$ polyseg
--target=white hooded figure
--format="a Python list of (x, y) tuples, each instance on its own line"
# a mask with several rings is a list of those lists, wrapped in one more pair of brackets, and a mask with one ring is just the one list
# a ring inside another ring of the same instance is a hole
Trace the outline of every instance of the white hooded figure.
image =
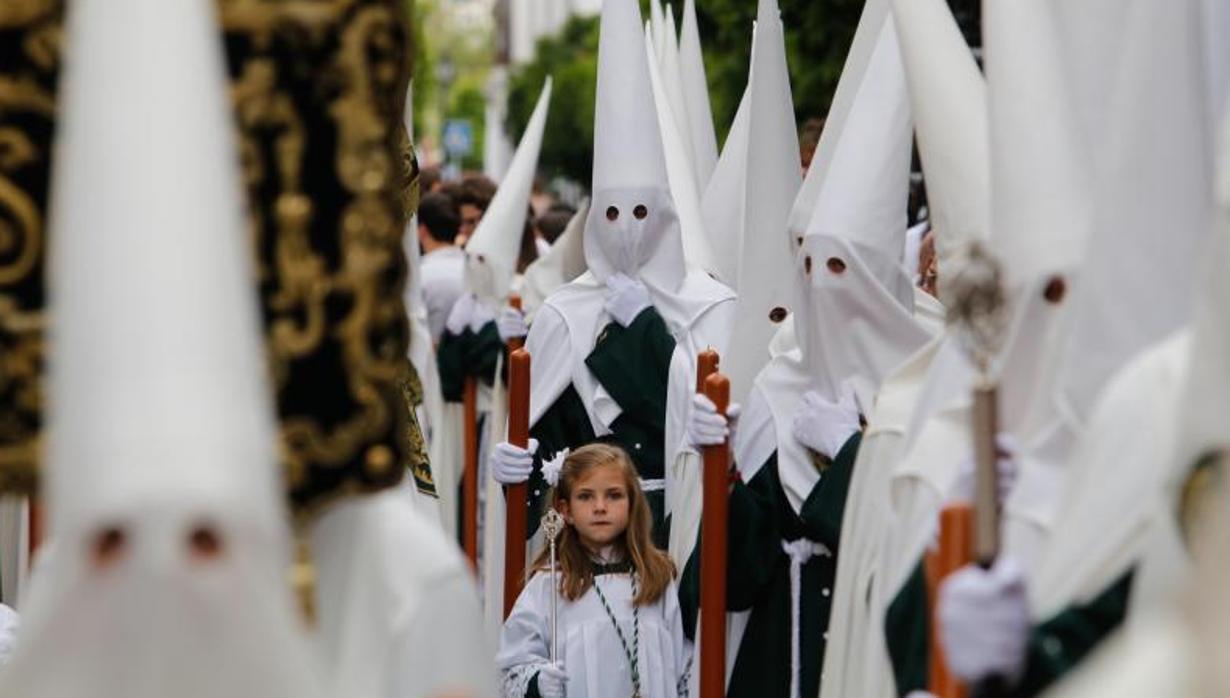
[[(761, 0), (754, 31), (748, 90), (730, 148), (744, 148), (744, 153), (726, 153), (728, 163), (736, 161), (742, 170), (735, 179), (739, 185), (722, 193), (728, 197), (719, 210), (724, 213), (730, 208), (735, 216), (731, 230), (734, 236), (722, 257), (732, 260), (739, 287), (735, 319), (729, 351), (720, 358), (722, 373), (731, 379), (731, 401), (743, 402), (757, 374), (770, 359), (773, 338), (793, 302), (795, 283), (793, 276), (794, 251), (786, 232), (786, 218), (799, 186), (798, 147), (783, 28), (776, 0)], [(680, 566), (691, 556), (700, 525), (702, 496), (698, 449), (687, 443), (675, 455), (667, 476), (668, 507), (672, 515), (670, 551)]]
[(437, 351), (441, 390), (444, 396), (446, 417), (439, 436), (448, 444), (433, 449), (433, 474), (437, 477), (445, 528), (455, 537), (460, 507), (458, 494), (463, 475), (463, 443), (465, 430), (462, 387), (467, 379), (476, 380), (478, 414), (487, 436), (479, 441), (484, 445), (493, 438), (502, 439), (505, 403), (499, 368), (508, 339), (524, 337), (528, 330), (524, 314), (508, 306), (509, 297), (519, 278), (517, 270), (522, 240), (527, 228), (531, 194), (549, 112), (552, 82), (548, 77), (506, 173), (477, 228), (465, 245), (465, 291), (454, 305)]
[(455, 543), (397, 488), (348, 498), (331, 505), (310, 524), (309, 538), (316, 576), (317, 641), (323, 666), (327, 669), (330, 695), (372, 698), (399, 698), (455, 694), (485, 697), (496, 695), (491, 645), (483, 633), (481, 608), (471, 571)]
[(323, 685), (285, 579), (290, 560), (288, 527), (278, 472), (273, 407), (265, 367), (222, 52), (211, 4), (203, 0), (80, 0), (67, 9), (67, 53), (53, 183), (51, 298), (53, 313), (46, 481), (52, 543), (33, 580), (16, 653), (0, 677), (0, 694), (30, 698), (88, 696), (220, 698), (318, 696)]
[(584, 228), (589, 212), (589, 202), (587, 198), (581, 204), (549, 251), (529, 265), (514, 291), (521, 296), (527, 322), (532, 323), (537, 311), (554, 291), (581, 276), (587, 270), (583, 247)]
[[(1196, 261), (1209, 232), (1212, 196), (1198, 7), (1169, 7), (1140, 3), (1109, 3), (1065, 26), (1075, 94), (1086, 100), (1086, 79), (1106, 90), (1097, 103), (1085, 102), (1077, 116), (1097, 119), (1080, 123), (1090, 144), (1093, 189), (1090, 245), (1074, 299), (1075, 327), (1051, 379), (1040, 385), (1051, 419), (1070, 434), (1069, 441), (1049, 439), (1023, 444), (1019, 482), (1005, 503), (1009, 526), (1004, 531), (1009, 558), (1025, 554), (1025, 565), (1008, 559), (989, 571), (965, 568), (940, 588), (939, 631), (955, 673), (970, 681), (995, 673), (1017, 683), (1020, 691), (1039, 692), (1078, 663), (1152, 593), (1144, 562), (1154, 554), (1181, 559), (1180, 545), (1164, 536), (1153, 504), (1165, 489), (1166, 463), (1174, 449), (1174, 412), (1182, 384), (1182, 339), (1159, 345), (1190, 317)], [(1024, 547), (1010, 525), (1013, 519), (1039, 523), (1052, 532)], [(1123, 270), (1148, 268), (1150, 292), (1122, 285)], [(1095, 41), (1085, 53), (1085, 38), (1101, 37), (1107, 26), (1116, 28), (1115, 48), (1100, 55)], [(992, 625), (977, 622), (985, 613), (1004, 620)], [(1011, 32), (1018, 31), (1022, 15), (1017, 14)]]
[[(954, 272), (960, 250), (985, 236), (987, 227), (987, 168), (986, 101), (984, 82), (953, 19), (943, 7), (925, 1), (910, 7), (924, 16), (894, 17), (889, 1), (866, 9), (854, 48), (859, 50), (862, 31), (882, 42), (891, 41), (909, 88), (918, 145), (933, 203), (934, 218), (945, 223), (937, 232), (937, 245), (949, 260), (945, 270)], [(880, 549), (892, 526), (892, 512), (888, 497), (891, 474), (899, 461), (914, 408), (929, 377), (939, 371), (936, 360), (948, 339), (941, 333), (888, 375), (881, 387), (867, 420), (846, 504), (832, 613), (829, 628), (830, 649), (826, 653), (822, 691), (827, 695), (881, 695), (893, 690), (883, 628), (883, 610), (875, 594)], [(874, 76), (867, 69), (868, 58), (852, 51), (847, 71), (864, 70), (850, 74), (851, 92), (871, 89), (861, 86)], [(975, 205), (952, 205), (963, 197)], [(871, 55), (873, 43), (860, 48)], [(902, 48), (896, 54), (897, 34)]]
[(732, 399), (742, 403), (758, 371), (768, 362), (770, 342), (787, 313), (795, 285), (789, 273), (795, 254), (787, 230), (787, 217), (801, 185), (798, 163), (799, 149), (785, 45), (784, 30), (776, 0), (761, 0), (758, 9), (748, 91), (748, 139), (743, 190), (735, 195), (742, 200), (739, 219), (737, 286), (740, 290), (734, 334), (738, 338), (722, 361), (722, 372), (731, 378)]
[[(997, 1), (987, 5), (987, 104), (982, 120), (984, 137), (980, 168), (990, 167), (990, 191), (948, 187), (935, 198), (941, 291), (949, 290), (965, 271), (959, 251), (945, 244), (944, 229), (961, 228), (960, 212), (980, 210), (992, 228), (986, 246), (1003, 266), (1005, 337), (994, 368), (999, 381), (1001, 429), (1027, 444), (1047, 438), (1052, 408), (1045, 398), (1053, 389), (1060, 348), (1071, 324), (1071, 295), (1089, 226), (1087, 164), (1076, 141), (1071, 100), (1057, 53), (1054, 23), (1046, 6)], [(887, 538), (881, 537), (872, 612), (881, 629), (889, 616), (888, 648), (893, 657), (893, 677), (884, 663), (865, 668), (863, 679), (883, 694), (894, 678), (899, 692), (920, 687), (926, 654), (908, 650), (908, 638), (921, 639), (918, 648), (925, 648), (926, 606), (919, 563), (936, 530), (940, 510), (950, 502), (970, 500), (972, 483), (970, 392), (974, 379), (959, 319), (938, 347), (917, 395), (896, 463), (888, 465), (889, 485), (878, 497), (891, 497), (892, 526)], [(1028, 508), (1009, 508), (1005, 516), (1009, 551), (1026, 558), (1046, 522)], [(1003, 462), (1001, 494), (1010, 490), (1015, 462)], [(952, 44), (959, 47), (971, 72), (975, 69), (951, 20)], [(924, 167), (929, 173), (941, 151), (924, 148)], [(898, 6), (899, 17), (916, 16), (918, 5)], [(934, 42), (915, 39), (915, 45), (929, 52)], [(966, 227), (979, 225), (966, 214)]]
[(518, 273), (517, 264), (529, 212), (531, 194), (548, 118), (553, 80), (547, 78), (507, 172), (478, 226), (466, 244), (466, 289), (493, 315), (498, 314), (506, 304)]
[[(455, 693), (488, 697), (495, 694), (495, 671), (490, 669), (493, 645), (484, 633), (479, 597), (468, 566), (451, 539), (411, 505), (401, 492), (391, 490), (370, 495), (353, 497), (332, 506), (312, 523), (310, 540), (317, 570), (317, 604), (322, 650), (332, 670), (332, 684), (337, 695), (397, 698)], [(549, 81), (502, 185), (467, 247), (467, 282), (472, 314), (467, 323), (481, 316), (485, 326), (507, 296), (511, 286), (550, 95)], [(457, 482), (457, 464), (433, 463), (443, 488)], [(456, 421), (450, 421), (438, 438), (461, 437)], [(452, 488), (441, 494), (442, 502), (454, 501)]]
[[(558, 452), (599, 439), (618, 443), (633, 457), (655, 516), (655, 537), (664, 547), (666, 539), (663, 504), (665, 462), (682, 440), (682, 421), (667, 416), (688, 408), (694, 388), (695, 355), (711, 345), (721, 351), (730, 332), (733, 292), (685, 263), (679, 222), (668, 176), (644, 35), (635, 0), (605, 0), (602, 13), (597, 92), (593, 194), (582, 240), (588, 272), (551, 294), (537, 312), (526, 343), (532, 361), (530, 450), (501, 443), (492, 456), (492, 473), (498, 481), (507, 484), (530, 480), (531, 535), (537, 527), (537, 505), (548, 489), (534, 461), (553, 459)], [(678, 372), (684, 377), (680, 384), (667, 380)]]
[[(1230, 677), (1224, 659), (1228, 610), (1225, 593), (1230, 567), (1226, 544), (1230, 529), (1230, 494), (1224, 474), (1226, 450), (1230, 437), (1222, 417), (1230, 407), (1230, 338), (1224, 320), (1230, 289), (1224, 270), (1230, 261), (1230, 146), (1230, 122), (1223, 123), (1217, 188), (1221, 215), (1207, 255), (1191, 331), (1179, 333), (1143, 355), (1118, 374), (1100, 401), (1089, 430), (1101, 419), (1113, 424), (1126, 409), (1140, 414), (1138, 424), (1113, 426), (1131, 442), (1119, 450), (1135, 461), (1129, 449), (1151, 439), (1147, 434), (1171, 420), (1174, 437), (1169, 454), (1160, 451), (1165, 445), (1145, 444), (1148, 455), (1159, 456), (1147, 468), (1134, 471), (1147, 486), (1138, 485), (1129, 509), (1132, 533), (1146, 545), (1133, 595), (1151, 594), (1148, 607), (1134, 599), (1132, 617), (1103, 650), (1065, 678), (1052, 693), (1057, 696), (1111, 696), (1132, 698), (1159, 695), (1188, 697), (1223, 695), (1230, 689)], [(1163, 403), (1157, 410), (1130, 408), (1159, 401)]]
[[(740, 477), (731, 494), (730, 570), (729, 609), (750, 612), (734, 656), (728, 692), (787, 696), (812, 695), (818, 692), (845, 495), (859, 443), (861, 413), (869, 411), (881, 382), (891, 369), (920, 348), (930, 336), (914, 321), (912, 287), (899, 262), (905, 233), (912, 128), (911, 109), (895, 33), (880, 5), (879, 22), (865, 25), (875, 39), (858, 89), (849, 89), (848, 118), (816, 157), (832, 159), (794, 266), (796, 297), (792, 305), (798, 351), (774, 356), (756, 378), (733, 442)], [(724, 423), (700, 400), (690, 427), (694, 442), (701, 446), (724, 435)], [(697, 566), (691, 560), (681, 584), (685, 608), (695, 603)]]

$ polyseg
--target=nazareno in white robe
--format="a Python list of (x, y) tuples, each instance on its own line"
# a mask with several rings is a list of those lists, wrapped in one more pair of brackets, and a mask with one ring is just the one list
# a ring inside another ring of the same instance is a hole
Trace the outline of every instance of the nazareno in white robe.
[[(591, 588), (574, 603), (558, 597), (558, 659), (568, 675), (565, 694), (570, 698), (626, 698), (634, 694), (630, 668), (622, 643), (595, 590)], [(496, 662), (502, 677), (502, 694), (509, 698), (523, 697), (542, 666), (549, 662), (551, 639), (550, 621), (552, 588), (551, 575), (539, 572), (527, 584), (506, 621)], [(685, 644), (676, 585), (672, 582), (656, 602), (639, 608), (639, 666), (642, 698), (659, 698), (682, 695), (687, 687), (691, 651)], [(595, 579), (615, 615), (630, 649), (634, 641), (631, 576), (627, 574), (598, 574)]]

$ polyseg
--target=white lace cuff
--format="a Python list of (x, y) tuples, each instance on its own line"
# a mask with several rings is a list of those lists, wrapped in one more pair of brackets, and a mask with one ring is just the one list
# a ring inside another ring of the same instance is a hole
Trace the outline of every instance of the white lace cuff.
[(517, 665), (501, 671), (501, 691), (503, 698), (525, 698), (531, 683), (546, 662), (536, 662)]

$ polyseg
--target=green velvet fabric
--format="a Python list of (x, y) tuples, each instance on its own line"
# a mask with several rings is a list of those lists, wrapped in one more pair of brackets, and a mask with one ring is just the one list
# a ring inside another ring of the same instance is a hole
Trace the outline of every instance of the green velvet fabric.
[[(1069, 607), (1032, 629), (1028, 642), (1025, 669), (1021, 679), (1005, 694), (1000, 690), (1001, 698), (1025, 698), (1040, 695), (1084, 659), (1121, 624), (1126, 616), (1134, 570), (1130, 570), (1090, 602)], [(926, 689), (929, 649), (925, 580), (921, 561), (916, 571), (894, 599), (886, 615), (886, 635), (899, 695), (903, 696), (916, 689)]]
[(612, 322), (601, 334), (592, 353), (586, 359), (586, 365), (604, 388), (621, 408), (622, 412), (612, 425), (611, 441), (621, 446), (632, 455), (643, 479), (661, 479), (664, 475), (664, 437), (668, 378), (675, 342), (660, 315), (650, 307), (639, 314), (626, 329)]
[(437, 349), (437, 360), (443, 396), (446, 401), (456, 403), (463, 401), (463, 389), (466, 378), (473, 376), (489, 386), (494, 385), (495, 371), (500, 357), (504, 354), (506, 346), (500, 338), (496, 324), (492, 321), (487, 323), (476, 333), (467, 327), (461, 334), (455, 335), (447, 331), (442, 336)]
[(924, 564), (920, 562), (903, 587), (888, 607), (885, 619), (885, 636), (897, 689), (897, 695), (904, 696), (915, 690), (926, 690), (929, 682), (930, 633), (925, 571)]
[[(613, 322), (604, 328), (585, 364), (621, 408), (622, 413), (611, 425), (612, 434), (596, 436), (582, 400), (570, 384), (531, 428), (531, 436), (539, 441), (533, 473), (529, 482), (530, 510), (529, 534), (534, 536), (544, 510), (548, 487), (541, 475), (541, 463), (565, 448), (575, 449), (586, 444), (600, 441), (621, 446), (630, 456), (642, 479), (661, 479), (664, 475), (666, 393), (671, 359), (676, 343), (660, 315), (651, 307), (641, 312), (627, 328)], [(663, 492), (646, 493), (654, 519), (654, 540), (661, 548), (666, 546), (669, 530), (665, 521)]]
[(1069, 607), (1034, 628), (1029, 639), (1026, 666), (1023, 676), (1014, 689), (1012, 695), (1017, 698), (1039, 695), (1079, 664), (1104, 640), (1121, 625), (1126, 616), (1135, 570), (1131, 568), (1100, 594), (1087, 603)]
[[(736, 483), (731, 492), (728, 530), (727, 609), (732, 612), (751, 611), (726, 694), (730, 696), (790, 696), (792, 644), (790, 562), (781, 543), (805, 537), (826, 546), (833, 556), (815, 555), (802, 566), (800, 590), (800, 689), (803, 695), (818, 694), (835, 578), (841, 523), (861, 434), (856, 434), (848, 440), (796, 514), (787, 499), (779, 478), (776, 452), (748, 483)], [(700, 548), (699, 541), (680, 580), (680, 598), (685, 630), (693, 632), (700, 601)]]

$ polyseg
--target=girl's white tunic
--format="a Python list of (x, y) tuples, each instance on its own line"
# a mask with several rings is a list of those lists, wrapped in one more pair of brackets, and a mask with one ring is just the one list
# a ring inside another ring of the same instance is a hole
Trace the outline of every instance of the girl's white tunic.
[[(634, 693), (627, 653), (596, 591), (592, 588), (574, 603), (558, 598), (558, 658), (567, 673), (566, 695), (570, 698), (629, 698)], [(511, 698), (523, 698), (539, 669), (549, 662), (551, 597), (554, 592), (549, 574), (536, 573), (522, 592), (504, 626), (497, 663), (501, 673), (503, 694)], [(691, 651), (685, 644), (676, 587), (673, 581), (656, 603), (639, 608), (639, 665), (641, 698), (661, 698), (685, 694)], [(598, 574), (595, 582), (609, 603), (630, 650), (634, 642), (631, 579), (629, 574)]]

